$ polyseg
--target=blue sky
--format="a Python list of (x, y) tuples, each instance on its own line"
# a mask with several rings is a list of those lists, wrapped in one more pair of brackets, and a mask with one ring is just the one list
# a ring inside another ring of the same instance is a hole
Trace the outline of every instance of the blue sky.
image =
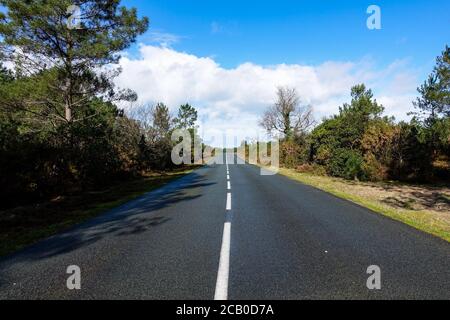
[[(235, 67), (242, 63), (250, 61), (257, 64), (268, 65), (283, 63), (316, 64), (329, 60), (352, 61), (369, 56), (382, 66), (398, 58), (410, 58), (417, 67), (432, 66), (434, 59), (450, 41), (450, 0), (416, 1), (399, 0), (395, 1), (295, 0), (260, 1), (216, 0), (177, 1), (173, 0), (125, 0), (124, 4), (137, 7), (140, 14), (148, 16), (151, 20), (150, 34), (155, 32), (173, 34), (178, 40), (172, 47), (198, 56), (211, 56), (224, 67)], [(366, 29), (367, 7), (372, 4), (380, 6), (382, 13), (382, 30), (370, 30)], [(148, 35), (141, 38), (144, 43), (149, 41)]]
[[(140, 15), (149, 16), (151, 23), (149, 31), (138, 38), (138, 43), (128, 50), (121, 62), (123, 72), (117, 80), (117, 85), (135, 90), (140, 98), (139, 104), (146, 105), (164, 101), (175, 113), (180, 104), (188, 102), (196, 107), (200, 116), (200, 127), (204, 129), (206, 136), (220, 137), (226, 130), (240, 139), (259, 135), (258, 121), (268, 106), (274, 103), (276, 87), (289, 86), (297, 89), (303, 106), (310, 105), (317, 121), (336, 113), (341, 104), (349, 101), (350, 87), (363, 82), (372, 89), (378, 101), (385, 106), (385, 113), (399, 120), (408, 120), (408, 113), (413, 110), (412, 102), (417, 96), (417, 88), (431, 71), (437, 57), (450, 42), (450, 0), (418, 1), (355, 1), (335, 0), (297, 1), (279, 0), (275, 1), (199, 0), (194, 1), (156, 0), (152, 1), (126, 0), (122, 4), (137, 7)], [(368, 7), (374, 3), (381, 8), (382, 30), (369, 30), (366, 25)]]

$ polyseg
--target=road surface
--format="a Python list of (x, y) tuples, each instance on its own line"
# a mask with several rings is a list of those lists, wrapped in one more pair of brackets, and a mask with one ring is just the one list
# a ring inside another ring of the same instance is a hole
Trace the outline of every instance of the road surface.
[[(450, 299), (450, 245), (444, 241), (351, 203), (282, 176), (261, 176), (259, 168), (251, 165), (233, 165), (230, 157), (229, 164), (205, 166), (186, 176), (144, 196), (64, 233), (46, 240), (0, 261), (0, 299), (286, 299)], [(68, 290), (67, 285), (67, 266), (78, 265), (81, 271), (81, 290)], [(367, 268), (373, 265), (379, 266), (381, 273), (381, 290), (369, 290), (366, 285), (368, 277)]]

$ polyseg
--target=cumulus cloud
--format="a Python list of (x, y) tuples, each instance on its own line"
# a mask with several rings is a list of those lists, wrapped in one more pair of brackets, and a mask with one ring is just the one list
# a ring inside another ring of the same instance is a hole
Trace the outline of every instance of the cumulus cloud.
[(161, 101), (166, 103), (174, 113), (179, 105), (188, 102), (196, 107), (199, 111), (201, 126), (207, 138), (212, 136), (221, 137), (223, 132), (237, 136), (238, 141), (246, 137), (254, 137), (258, 130), (258, 120), (266, 108), (275, 102), (275, 91), (278, 86), (289, 86), (297, 89), (303, 103), (312, 106), (317, 120), (337, 112), (339, 106), (349, 101), (350, 88), (357, 83), (364, 83), (373, 90), (379, 102), (385, 105), (387, 113), (401, 119), (406, 118), (406, 114), (411, 108), (411, 102), (414, 98), (417, 81), (415, 73), (408, 69), (408, 62), (399, 60), (380, 70), (369, 58), (354, 62), (329, 61), (318, 65), (281, 64), (269, 66), (263, 66), (248, 62), (231, 69), (221, 67), (215, 60), (209, 57), (200, 57), (163, 46), (140, 45), (138, 58), (123, 57), (120, 63), (123, 71), (116, 81), (119, 86), (134, 89), (138, 94), (140, 104), (153, 104)]

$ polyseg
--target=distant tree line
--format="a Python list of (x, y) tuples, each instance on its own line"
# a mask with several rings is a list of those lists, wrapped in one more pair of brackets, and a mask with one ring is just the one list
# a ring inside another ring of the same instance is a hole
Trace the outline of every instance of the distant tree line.
[(408, 122), (402, 121), (397, 123), (394, 118), (383, 116), (384, 107), (375, 100), (372, 91), (362, 84), (354, 86), (351, 90), (351, 102), (340, 107), (338, 114), (325, 119), (311, 130), (313, 124), (311, 108), (307, 106), (300, 106), (300, 101), (295, 89), (279, 88), (277, 94), (278, 98), (277, 103), (266, 111), (259, 124), (270, 134), (281, 138), (280, 151), (280, 160), (283, 166), (349, 179), (376, 181), (389, 179), (424, 182), (450, 179), (450, 49), (447, 45), (445, 50), (439, 57), (432, 73), (418, 91), (420, 95), (414, 103), (410, 114), (414, 117)]
[[(137, 101), (137, 96), (132, 90), (115, 88), (113, 80), (121, 72), (116, 63), (121, 59), (119, 53), (135, 42), (137, 36), (145, 32), (148, 27), (148, 18), (138, 18), (136, 10), (120, 7), (120, 0), (39, 0), (33, 1), (11, 0), (1, 0), (0, 4), (6, 8), (6, 12), (0, 14), (0, 165), (0, 208), (46, 200), (58, 195), (71, 194), (85, 190), (106, 186), (114, 181), (136, 176), (152, 170), (167, 170), (173, 167), (170, 156), (173, 143), (170, 138), (172, 129), (179, 127), (194, 129), (197, 116), (195, 109), (189, 105), (181, 106), (177, 117), (171, 116), (168, 107), (161, 103), (154, 106), (145, 106), (133, 109), (127, 113), (118, 107), (120, 103)], [(66, 9), (74, 3), (81, 8), (81, 16), (77, 28), (69, 28), (70, 13)]]

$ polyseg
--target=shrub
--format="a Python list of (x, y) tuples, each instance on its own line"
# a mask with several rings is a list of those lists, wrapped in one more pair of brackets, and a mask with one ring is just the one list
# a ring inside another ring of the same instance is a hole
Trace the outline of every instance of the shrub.
[(364, 156), (364, 161), (362, 165), (362, 169), (364, 173), (364, 177), (369, 180), (372, 181), (379, 181), (386, 180), (388, 177), (388, 169), (389, 168), (384, 165), (376, 158), (374, 154), (370, 153)]
[(349, 149), (340, 148), (335, 150), (333, 154), (330, 162), (327, 169), (330, 174), (337, 177), (341, 177), (347, 179), (360, 179), (364, 178), (364, 172), (362, 168), (363, 164), (363, 158), (360, 153)]
[(304, 137), (297, 137), (292, 140), (285, 140), (280, 143), (280, 163), (284, 166), (288, 168), (295, 168), (300, 165), (306, 163), (307, 157), (307, 144), (303, 138)]

